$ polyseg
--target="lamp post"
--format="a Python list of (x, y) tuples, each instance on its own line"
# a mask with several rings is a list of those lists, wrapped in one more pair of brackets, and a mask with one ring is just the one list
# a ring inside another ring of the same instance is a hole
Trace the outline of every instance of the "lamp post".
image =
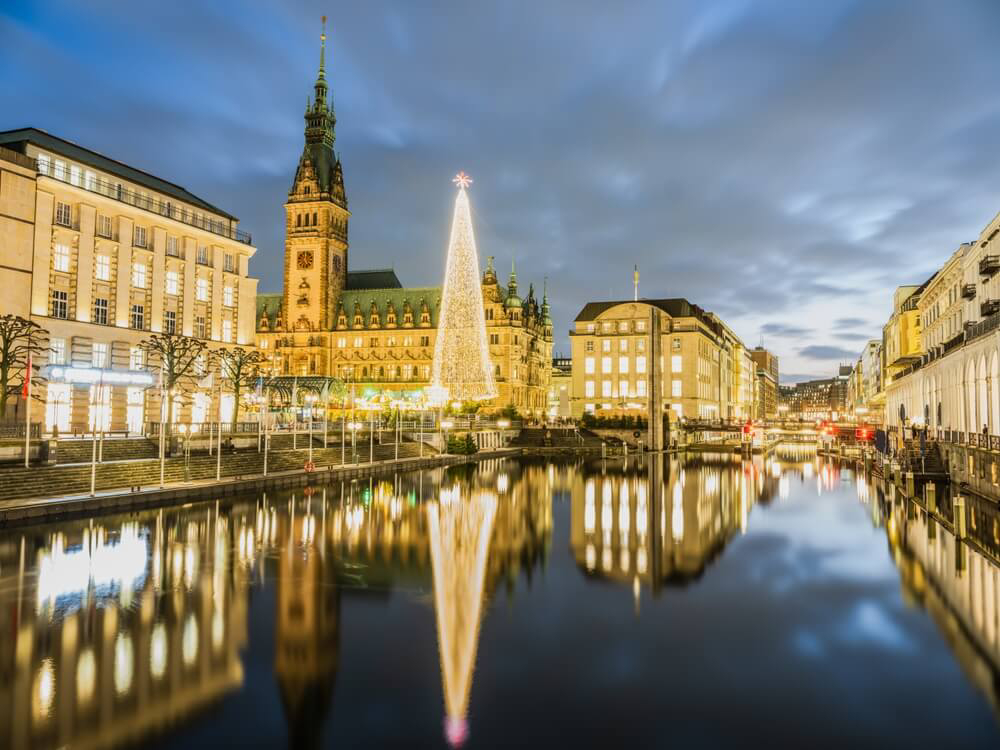
[(310, 393), (306, 395), (307, 411), (309, 419), (308, 442), (309, 440), (308, 459), (309, 463), (312, 463), (313, 457), (313, 439), (314, 405), (316, 398), (315, 394)]
[(451, 420), (440, 420), (440, 426), (443, 431), (442, 435), (443, 439), (444, 452), (447, 453), (448, 444), (447, 442), (449, 429), (454, 426), (454, 422)]
[(357, 448), (356, 443), (357, 431), (360, 426), (359, 422), (351, 421), (348, 426), (351, 432), (352, 440), (352, 463), (357, 464)]
[(497, 426), (501, 431), (501, 447), (503, 447), (505, 442), (505, 437), (506, 429), (510, 427), (510, 422), (507, 418), (497, 420)]
[(184, 450), (185, 472), (185, 480), (186, 482), (190, 481), (189, 468), (189, 456), (188, 425), (182, 424), (178, 426), (178, 428), (182, 435), (184, 440)]

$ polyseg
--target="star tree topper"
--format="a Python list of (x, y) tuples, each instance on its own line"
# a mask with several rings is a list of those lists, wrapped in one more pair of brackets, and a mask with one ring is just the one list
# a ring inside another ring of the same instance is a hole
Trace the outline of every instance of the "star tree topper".
[(471, 177), (464, 173), (464, 171), (460, 171), (452, 180), (454, 184), (461, 189), (467, 188), (473, 181)]

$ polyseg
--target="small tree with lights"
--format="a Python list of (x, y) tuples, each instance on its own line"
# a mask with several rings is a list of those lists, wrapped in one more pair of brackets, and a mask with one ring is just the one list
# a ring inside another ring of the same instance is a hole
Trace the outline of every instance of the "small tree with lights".
[[(48, 352), (48, 331), (36, 323), (20, 316), (9, 314), (0, 315), (0, 419), (5, 418), (10, 397), (23, 393), (30, 360), (45, 352)], [(37, 374), (37, 369), (32, 367), (31, 383), (38, 383), (41, 379)]]
[(192, 389), (198, 377), (202, 377), (210, 371), (210, 361), (211, 353), (206, 343), (200, 339), (174, 334), (161, 334), (154, 335), (140, 343), (139, 347), (142, 349), (150, 366), (159, 370), (161, 393), (168, 399), (167, 403), (166, 428), (168, 437), (175, 417), (174, 413), (175, 403), (174, 394), (179, 391), (185, 394)]
[(229, 383), (234, 399), (231, 427), (231, 432), (235, 433), (240, 410), (241, 397), (244, 392), (252, 389), (260, 375), (261, 366), (266, 362), (261, 353), (255, 350), (248, 350), (241, 347), (219, 350), (218, 355), (221, 375)]

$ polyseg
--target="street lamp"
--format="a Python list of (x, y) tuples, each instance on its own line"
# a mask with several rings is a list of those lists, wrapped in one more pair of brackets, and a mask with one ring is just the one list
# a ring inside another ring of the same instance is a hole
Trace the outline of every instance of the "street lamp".
[(190, 454), (188, 437), (189, 429), (188, 425), (182, 424), (177, 427), (184, 439), (185, 476), (185, 482), (190, 481), (189, 466), (189, 458)]
[(501, 431), (501, 447), (503, 447), (505, 443), (505, 431), (509, 428), (511, 423), (509, 419), (504, 418), (497, 420), (497, 426)]

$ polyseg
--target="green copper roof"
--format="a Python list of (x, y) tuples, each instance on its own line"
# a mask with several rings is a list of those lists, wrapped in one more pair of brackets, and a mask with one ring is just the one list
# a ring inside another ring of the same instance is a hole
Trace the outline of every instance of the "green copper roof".
[(283, 297), (282, 293), (258, 293), (256, 299), (256, 319), (255, 324), (259, 322), (263, 312), (266, 307), (269, 318), (273, 324), (276, 315), (279, 311), (281, 307)]
[(347, 290), (342, 293), (340, 298), (348, 320), (348, 328), (352, 327), (355, 303), (359, 304), (367, 326), (373, 299), (380, 314), (381, 327), (385, 328), (389, 302), (391, 301), (395, 308), (397, 317), (397, 327), (402, 327), (404, 302), (408, 301), (414, 314), (414, 328), (419, 328), (421, 301), (426, 302), (430, 315), (431, 327), (437, 326), (441, 291), (441, 287), (412, 287), (404, 288), (368, 289)]

